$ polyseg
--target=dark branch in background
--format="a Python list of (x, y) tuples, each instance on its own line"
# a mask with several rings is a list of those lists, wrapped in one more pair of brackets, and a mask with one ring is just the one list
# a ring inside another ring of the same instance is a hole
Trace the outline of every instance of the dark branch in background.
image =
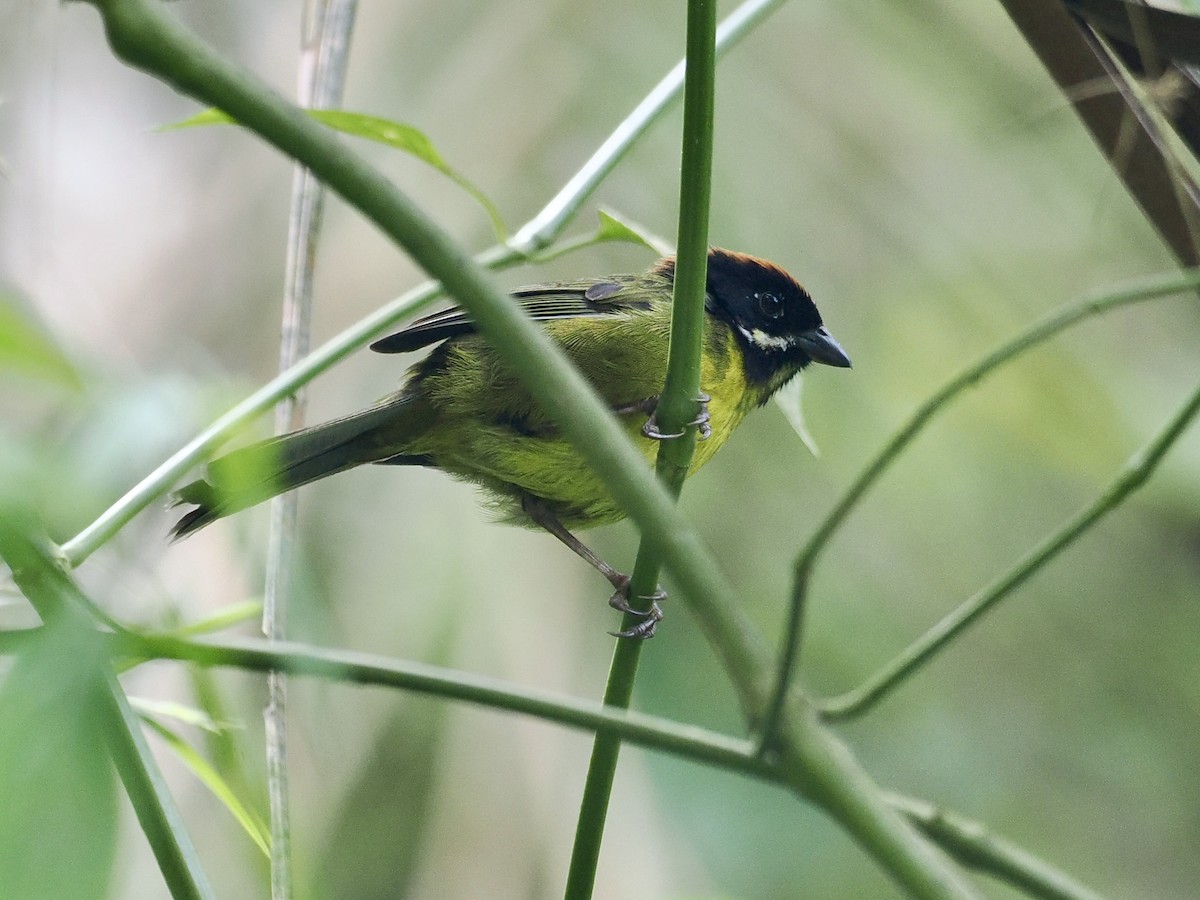
[(1136, 55), (1141, 55), (1136, 45), (1148, 40), (1152, 46), (1146, 48), (1160, 58), (1146, 72), (1152, 75), (1160, 74), (1163, 61), (1182, 64), (1200, 65), (1200, 18), (1190, 15), (1126, 0), (1061, 0), (1066, 7), (1112, 41), (1122, 44)]
[[(1147, 109), (1116, 56), (1091, 24), (1070, 14), (1067, 6), (1090, 18), (1098, 7), (1108, 7), (1106, 19), (1114, 18), (1113, 5), (1129, 10), (1129, 4), (1100, 3), (1095, 0), (1069, 0), (1065, 6), (1057, 0), (1000, 0), (1009, 16), (1065, 95), (1137, 203), (1181, 264), (1190, 267), (1200, 262), (1200, 252), (1192, 226), (1200, 206), (1196, 185), (1175, 165), (1155, 122), (1155, 113)], [(1128, 33), (1137, 34), (1136, 12)], [(1113, 91), (1098, 91), (1096, 85), (1112, 85)], [(1162, 48), (1157, 36), (1152, 43)]]
[(1093, 32), (1100, 34), (1128, 72), (1141, 79), (1151, 79), (1154, 83), (1149, 92), (1159, 101), (1159, 114), (1171, 126), (1195, 156), (1200, 150), (1200, 75), (1194, 66), (1200, 65), (1200, 18), (1145, 6), (1131, 6), (1119, 0), (1066, 0), (1067, 7), (1083, 18)]

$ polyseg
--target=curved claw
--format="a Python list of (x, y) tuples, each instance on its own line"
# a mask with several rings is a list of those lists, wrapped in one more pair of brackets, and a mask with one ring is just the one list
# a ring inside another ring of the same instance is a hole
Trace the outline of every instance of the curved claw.
[(615, 632), (607, 632), (612, 636), (618, 638), (628, 638), (638, 640), (646, 640), (654, 637), (658, 623), (663, 617), (660, 609), (656, 617), (650, 616), (628, 629)]
[(631, 608), (628, 599), (628, 584), (614, 593), (608, 603), (616, 610), (641, 618), (641, 621), (627, 629), (617, 632), (609, 632), (613, 637), (643, 640), (653, 638), (658, 624), (664, 617), (660, 602), (666, 599), (666, 592), (659, 588), (650, 596), (639, 598), (650, 601), (650, 607), (644, 610)]
[[(685, 427), (694, 426), (698, 428), (698, 435), (701, 440), (707, 439), (711, 434), (711, 418), (707, 405), (712, 398), (703, 392), (697, 399), (700, 407), (699, 411), (695, 418), (689, 422), (685, 423)], [(659, 440), (673, 439), (683, 436), (684, 432), (672, 433), (663, 433), (658, 429), (656, 411), (651, 413), (649, 418), (642, 428), (643, 435), (650, 439)]]

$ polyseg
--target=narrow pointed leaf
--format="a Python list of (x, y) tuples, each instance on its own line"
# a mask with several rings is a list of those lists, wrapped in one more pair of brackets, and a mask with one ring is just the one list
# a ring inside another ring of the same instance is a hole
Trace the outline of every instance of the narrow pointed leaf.
[(669, 242), (640, 224), (633, 221), (610, 209), (601, 208), (598, 212), (599, 226), (595, 236), (596, 242), (625, 242), (643, 245), (662, 256), (673, 255), (674, 249)]
[(813, 436), (808, 428), (802, 405), (803, 389), (803, 380), (801, 376), (796, 376), (775, 394), (775, 402), (806, 448), (816, 457), (820, 457), (820, 450)]
[(257, 814), (243, 803), (216, 770), (189, 744), (179, 735), (152, 718), (143, 716), (143, 720), (147, 726), (162, 738), (181, 760), (229, 811), (268, 859), (270, 857), (268, 830)]
[[(346, 134), (380, 143), (415, 157), (434, 168), (459, 186), (481, 206), (487, 215), (497, 238), (502, 242), (507, 237), (508, 231), (498, 209), (486, 194), (458, 171), (448, 164), (425, 134), (412, 126), (367, 114), (338, 110), (306, 109), (306, 114), (329, 127)], [(234, 119), (218, 109), (210, 108), (181, 122), (165, 126), (159, 130), (167, 130), (211, 124), (236, 124)]]
[(154, 717), (167, 718), (214, 733), (227, 730), (232, 727), (229, 723), (216, 721), (204, 711), (178, 702), (150, 700), (146, 698), (130, 697), (130, 704), (143, 719)]

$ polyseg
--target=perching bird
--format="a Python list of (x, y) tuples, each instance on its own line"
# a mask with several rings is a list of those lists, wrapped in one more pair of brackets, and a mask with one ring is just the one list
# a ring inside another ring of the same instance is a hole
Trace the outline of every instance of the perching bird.
[[(178, 491), (177, 502), (196, 505), (174, 526), (173, 537), (182, 538), (217, 519), (313, 481), (364, 464), (428, 466), (478, 485), (504, 521), (547, 529), (605, 575), (616, 589), (612, 606), (628, 613), (628, 578), (603, 562), (569, 531), (618, 521), (625, 516), (597, 477), (461, 309), (453, 308), (426, 317), (371, 345), (379, 353), (402, 353), (437, 344), (430, 354), (411, 367), (403, 387), (361, 412), (235, 450), (207, 464), (207, 480), (194, 481)], [(689, 477), (709, 460), (746, 416), (812, 362), (847, 368), (851, 361), (825, 327), (808, 293), (779, 266), (748, 255), (713, 248), (709, 253), (701, 372), (702, 412), (696, 423), (700, 430)], [(533, 286), (516, 290), (512, 296), (548, 333), (596, 389), (652, 464), (660, 438), (652, 418), (666, 370), (675, 259), (666, 257), (645, 273)], [(662, 613), (654, 602), (641, 623), (620, 636), (650, 637)]]

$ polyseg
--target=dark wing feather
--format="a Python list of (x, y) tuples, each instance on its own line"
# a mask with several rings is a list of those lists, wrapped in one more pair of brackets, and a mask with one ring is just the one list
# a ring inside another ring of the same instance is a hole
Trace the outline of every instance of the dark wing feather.
[[(511, 295), (527, 315), (538, 321), (586, 317), (600, 317), (633, 308), (645, 308), (649, 303), (637, 292), (625, 292), (632, 279), (616, 278), (609, 280), (532, 286), (516, 290)], [(475, 324), (461, 307), (452, 307), (418, 319), (407, 328), (372, 343), (369, 349), (381, 353), (398, 353), (409, 352), (447, 339), (475, 333)]]

